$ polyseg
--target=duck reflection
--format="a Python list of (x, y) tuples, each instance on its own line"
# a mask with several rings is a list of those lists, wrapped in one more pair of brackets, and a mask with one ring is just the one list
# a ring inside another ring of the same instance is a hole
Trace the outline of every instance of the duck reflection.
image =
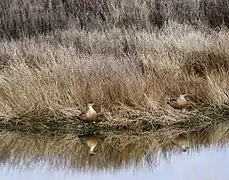
[(173, 143), (179, 147), (183, 152), (185, 152), (189, 149), (190, 145), (189, 144), (189, 140), (187, 136), (188, 135), (181, 134), (177, 136), (176, 136), (173, 141)]
[(81, 135), (83, 136), (78, 136), (82, 144), (87, 145), (89, 148), (89, 152), (88, 150), (89, 155), (93, 155), (91, 156), (95, 155), (97, 150), (98, 150), (97, 148), (100, 143), (101, 145), (101, 143), (103, 140), (103, 138), (91, 135)]

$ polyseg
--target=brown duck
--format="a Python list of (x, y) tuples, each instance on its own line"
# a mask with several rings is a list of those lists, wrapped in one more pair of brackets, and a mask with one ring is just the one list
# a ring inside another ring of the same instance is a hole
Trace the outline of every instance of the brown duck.
[(78, 117), (83, 121), (92, 122), (92, 121), (96, 121), (98, 119), (98, 115), (94, 108), (93, 107), (94, 103), (88, 103), (87, 108), (87, 110), (82, 112)]
[(188, 95), (186, 94), (181, 94), (178, 98), (170, 99), (167, 103), (175, 109), (180, 109), (182, 112), (182, 109), (186, 107), (188, 103), (187, 99), (184, 97)]

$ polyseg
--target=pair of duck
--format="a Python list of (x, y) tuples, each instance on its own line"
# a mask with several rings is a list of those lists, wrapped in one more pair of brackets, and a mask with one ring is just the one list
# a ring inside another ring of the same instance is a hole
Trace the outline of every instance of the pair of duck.
[[(85, 111), (84, 111), (78, 116), (81, 120), (90, 122), (92, 121), (96, 121), (98, 118), (98, 114), (93, 107), (94, 103), (88, 103), (88, 109)], [(188, 102), (186, 98), (184, 98), (188, 95), (186, 94), (181, 94), (178, 98), (170, 99), (170, 100), (166, 102), (175, 109), (180, 109), (182, 113), (183, 108), (184, 109), (187, 106)]]

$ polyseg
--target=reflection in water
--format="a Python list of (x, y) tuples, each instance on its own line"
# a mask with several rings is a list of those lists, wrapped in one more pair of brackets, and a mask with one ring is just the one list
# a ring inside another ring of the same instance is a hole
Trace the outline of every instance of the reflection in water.
[(89, 135), (86, 135), (82, 136), (78, 136), (80, 140), (82, 143), (82, 144), (86, 144), (89, 148), (89, 155), (95, 155), (95, 153), (97, 145), (101, 143), (102, 141), (102, 139), (98, 137)]
[(179, 134), (181, 135), (176, 136), (174, 140), (174, 144), (175, 144), (180, 148), (181, 148), (182, 151), (185, 152), (189, 149), (189, 140), (187, 136), (188, 135), (183, 134)]
[(8, 164), (7, 168), (22, 169), (31, 168), (35, 164), (39, 164), (43, 167), (49, 166), (49, 171), (53, 170), (57, 171), (63, 169), (74, 172), (94, 172), (102, 170), (109, 172), (116, 172), (122, 169), (126, 169), (130, 167), (147, 167), (153, 170), (163, 160), (170, 161), (171, 158), (182, 153), (198, 152), (205, 148), (210, 147), (214, 145), (220, 148), (226, 144), (229, 136), (229, 128), (223, 125), (216, 125), (218, 126), (211, 127), (195, 132), (187, 132), (187, 133), (176, 131), (169, 133), (166, 131), (159, 134), (135, 135), (121, 134), (105, 134), (104, 137), (86, 136), (77, 136), (73, 134), (69, 134), (64, 136), (47, 136), (36, 134), (28, 135), (10, 132), (0, 132), (0, 164)]

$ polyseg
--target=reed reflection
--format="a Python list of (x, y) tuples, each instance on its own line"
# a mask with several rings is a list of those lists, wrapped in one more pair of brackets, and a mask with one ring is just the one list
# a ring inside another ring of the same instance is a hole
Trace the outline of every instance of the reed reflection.
[(161, 159), (169, 160), (174, 154), (188, 153), (191, 151), (199, 151), (205, 148), (209, 148), (213, 146), (220, 148), (224, 147), (228, 143), (229, 135), (229, 127), (224, 125), (218, 125), (195, 131), (188, 131), (174, 130), (157, 132), (149, 134), (135, 135), (128, 133), (114, 134), (116, 133), (106, 133), (102, 136), (86, 135), (79, 136), (72, 134), (57, 136), (52, 136), (37, 134), (26, 134), (10, 132), (0, 132), (0, 163), (10, 165), (7, 167), (21, 169), (31, 168), (35, 163), (42, 165), (43, 168), (48, 164), (52, 171), (61, 168), (69, 169), (70, 171), (91, 172), (95, 172), (99, 170), (114, 171), (134, 165), (135, 167), (142, 166), (153, 168), (160, 163)]

